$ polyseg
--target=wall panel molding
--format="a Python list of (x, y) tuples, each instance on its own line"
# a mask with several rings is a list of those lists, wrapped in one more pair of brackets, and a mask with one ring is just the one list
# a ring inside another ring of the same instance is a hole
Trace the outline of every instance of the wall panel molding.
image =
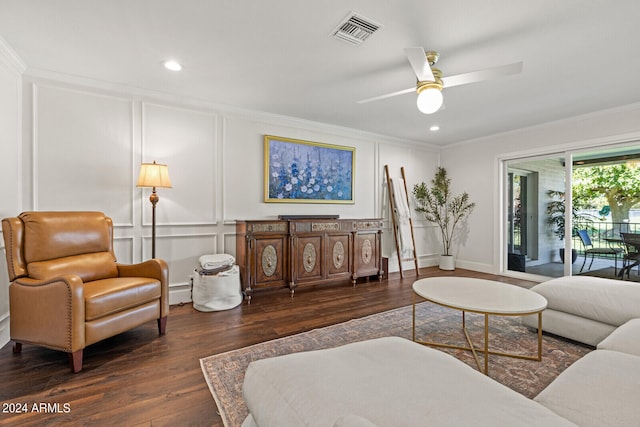
[(132, 226), (134, 216), (131, 201), (133, 197), (132, 154), (134, 143), (133, 100), (119, 96), (95, 93), (90, 91), (47, 84), (33, 83), (32, 140), (32, 205), (35, 210), (98, 210), (107, 213), (114, 221), (115, 225)]
[[(134, 258), (134, 250), (135, 236), (114, 236), (114, 251), (116, 255), (118, 262), (124, 264), (131, 264), (135, 263)], [(124, 259), (120, 256), (123, 252), (121, 245), (118, 243), (122, 243), (126, 245), (125, 250), (126, 255)]]
[[(185, 233), (183, 234), (177, 234), (156, 236), (156, 257), (166, 260), (169, 265), (170, 277), (171, 285), (174, 285), (188, 282), (190, 277), (197, 266), (199, 257), (203, 255), (216, 253), (218, 238), (218, 233)], [(151, 248), (151, 237), (142, 237), (142, 259), (149, 259)]]
[[(218, 116), (215, 112), (199, 110), (147, 101), (141, 101), (141, 162), (150, 162), (154, 160), (168, 165), (173, 189), (157, 189), (160, 201), (156, 210), (157, 225), (191, 226), (216, 225), (218, 221), (216, 214), (216, 184), (218, 133)], [(148, 201), (149, 188), (144, 190), (142, 206), (142, 225), (150, 226), (151, 207)]]

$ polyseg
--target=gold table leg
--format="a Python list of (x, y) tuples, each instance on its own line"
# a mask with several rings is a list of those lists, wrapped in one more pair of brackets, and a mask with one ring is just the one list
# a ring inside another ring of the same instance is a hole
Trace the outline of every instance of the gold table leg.
[(415, 324), (416, 308), (415, 293), (413, 298), (412, 319), (412, 338), (414, 342), (425, 345), (430, 346), (463, 350), (472, 352), (478, 368), (478, 370), (488, 376), (488, 365), (489, 355), (496, 355), (527, 360), (542, 361), (542, 311), (538, 312), (537, 354), (534, 356), (523, 355), (489, 350), (489, 319), (490, 313), (483, 313), (484, 317), (484, 345), (482, 350), (484, 354), (484, 366), (481, 365), (476, 350), (480, 350), (473, 343), (466, 327), (465, 311), (462, 311), (462, 328), (467, 341), (470, 347), (447, 344), (443, 343), (438, 343), (420, 340), (416, 340), (415, 333)]

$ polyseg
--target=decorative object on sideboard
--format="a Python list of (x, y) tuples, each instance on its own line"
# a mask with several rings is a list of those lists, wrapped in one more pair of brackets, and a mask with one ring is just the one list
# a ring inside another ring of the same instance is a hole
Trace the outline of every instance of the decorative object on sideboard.
[(451, 247), (458, 225), (471, 214), (475, 206), (475, 202), (470, 202), (468, 193), (464, 192), (456, 196), (451, 194), (450, 186), (451, 180), (447, 175), (446, 169), (438, 166), (430, 188), (423, 182), (414, 186), (413, 193), (417, 206), (416, 211), (423, 213), (426, 220), (438, 225), (441, 235), (443, 250), (440, 260), (440, 270), (455, 270), (455, 260), (451, 252)]
[(335, 214), (328, 214), (326, 215), (278, 215), (278, 219), (281, 220), (287, 220), (308, 219), (339, 219), (339, 215)]
[(264, 135), (264, 201), (280, 203), (319, 203), (354, 204), (354, 182), (353, 178), (355, 163), (355, 148), (293, 139), (268, 135)]
[(152, 192), (149, 199), (152, 205), (152, 258), (155, 258), (156, 225), (156, 216), (155, 212), (159, 197), (156, 192), (156, 187), (163, 188), (173, 188), (168, 173), (168, 166), (165, 164), (158, 164), (154, 159), (153, 163), (142, 163), (138, 180), (137, 187), (152, 187)]

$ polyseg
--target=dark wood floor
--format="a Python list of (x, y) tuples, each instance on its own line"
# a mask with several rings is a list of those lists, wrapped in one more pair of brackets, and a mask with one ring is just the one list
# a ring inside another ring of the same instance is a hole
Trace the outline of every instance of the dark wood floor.
[[(98, 426), (102, 425), (135, 426), (222, 426), (214, 401), (205, 382), (199, 363), (200, 358), (257, 343), (411, 304), (412, 298), (411, 285), (416, 278), (412, 271), (401, 280), (396, 272), (388, 280), (359, 283), (356, 287), (338, 284), (305, 289), (298, 288), (292, 300), (286, 290), (255, 294), (252, 302), (227, 311), (206, 313), (195, 311), (191, 305), (172, 306), (166, 336), (158, 336), (155, 321), (85, 349), (84, 368), (78, 375), (70, 373), (67, 354), (25, 344), (21, 354), (13, 355), (10, 342), (0, 350), (0, 425), (52, 425), (65, 424)], [(530, 282), (458, 269), (454, 272), (444, 272), (435, 267), (422, 269), (420, 277), (440, 275), (456, 275), (491, 279), (528, 286)], [(26, 414), (10, 413), (26, 407)]]

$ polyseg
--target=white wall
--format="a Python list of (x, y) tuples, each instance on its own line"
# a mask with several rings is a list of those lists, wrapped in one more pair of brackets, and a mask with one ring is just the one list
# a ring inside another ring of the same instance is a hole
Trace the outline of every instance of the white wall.
[[(21, 110), (21, 73), (23, 66), (10, 55), (10, 51), (2, 46), (3, 42), (0, 38), (0, 163), (0, 217), (10, 216), (21, 209)], [(8, 277), (6, 259), (2, 249), (0, 259), (0, 347), (9, 341), (9, 310)], [(4, 241), (0, 238), (0, 248), (4, 249)]]
[(499, 232), (500, 198), (499, 164), (501, 159), (513, 158), (592, 147), (601, 148), (640, 139), (640, 103), (628, 106), (564, 120), (457, 144), (443, 149), (441, 153), (441, 161), (453, 178), (453, 187), (455, 191), (468, 191), (472, 200), (478, 204), (469, 221), (469, 233), (466, 240), (458, 249), (459, 266), (481, 271), (496, 273), (500, 272), (500, 236)]
[[(281, 214), (337, 214), (344, 218), (385, 218), (387, 227), (383, 236), (383, 255), (391, 258), (390, 271), (398, 271), (387, 208), (388, 199), (383, 166), (388, 163), (398, 176), (402, 165), (406, 168), (410, 187), (417, 181), (430, 179), (438, 162), (437, 150), (353, 130), (289, 118), (210, 106), (185, 100), (166, 99), (99, 86), (86, 86), (25, 75), (23, 79), (24, 104), (23, 205), (13, 207), (5, 215), (14, 215), (24, 210), (100, 210), (114, 218), (116, 255), (122, 263), (138, 262), (151, 256), (151, 205), (148, 199), (151, 190), (135, 188), (140, 162), (168, 163), (173, 189), (158, 188), (156, 256), (167, 260), (170, 268), (171, 304), (190, 300), (190, 278), (200, 255), (208, 253), (235, 253), (235, 220), (275, 218)], [(264, 203), (263, 198), (263, 138), (264, 134), (355, 147), (355, 204)], [(433, 251), (427, 239), (423, 238), (419, 246), (421, 256), (427, 264)], [(421, 224), (425, 231), (433, 226)]]

